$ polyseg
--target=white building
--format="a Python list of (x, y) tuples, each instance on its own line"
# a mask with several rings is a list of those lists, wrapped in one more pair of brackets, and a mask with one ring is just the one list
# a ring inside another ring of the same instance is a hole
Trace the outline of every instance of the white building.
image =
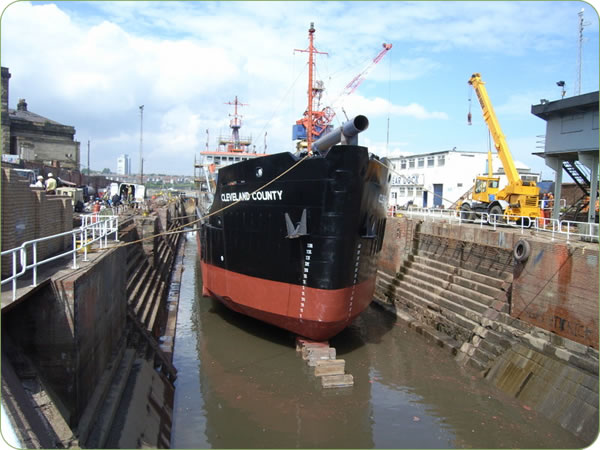
[[(392, 164), (389, 200), (389, 206), (403, 207), (412, 202), (413, 206), (433, 208), (448, 208), (473, 187), (475, 177), (487, 173), (487, 152), (479, 152), (448, 150), (444, 151), (389, 158)], [(506, 186), (507, 180), (497, 154), (492, 154), (492, 162), (494, 175), (500, 177), (500, 188)], [(533, 174), (527, 167), (516, 167), (524, 181), (539, 181), (539, 174)]]
[(122, 175), (130, 175), (131, 173), (131, 161), (130, 157), (126, 154), (123, 154), (118, 157), (117, 162), (117, 174)]

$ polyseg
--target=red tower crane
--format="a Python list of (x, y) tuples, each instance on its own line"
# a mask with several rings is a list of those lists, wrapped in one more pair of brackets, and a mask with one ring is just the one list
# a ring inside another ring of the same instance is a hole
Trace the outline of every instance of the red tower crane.
[[(332, 108), (328, 106), (319, 111), (314, 104), (315, 100), (320, 100), (323, 90), (324, 90), (322, 81), (313, 81), (313, 74), (314, 66), (313, 53), (325, 54), (316, 50), (313, 45), (313, 39), (314, 27), (311, 23), (311, 28), (309, 31), (309, 48), (306, 50), (295, 50), (309, 53), (309, 87), (308, 91), (309, 97), (308, 107), (304, 114), (302, 119), (298, 120), (294, 129), (293, 135), (293, 139), (306, 138), (309, 150), (311, 142), (318, 138), (325, 132), (335, 116), (335, 112)], [(355, 77), (346, 85), (344, 89), (332, 103), (333, 105), (343, 96), (352, 94), (364, 80), (369, 71), (379, 62), (392, 47), (392, 44), (382, 43), (383, 48), (373, 60)]]
[(380, 52), (363, 71), (358, 74), (354, 79), (347, 84), (344, 90), (340, 96), (345, 95), (350, 95), (355, 91), (365, 78), (368, 73), (377, 63), (381, 61), (386, 54), (392, 47), (391, 43), (382, 43), (383, 50), (380, 51)]

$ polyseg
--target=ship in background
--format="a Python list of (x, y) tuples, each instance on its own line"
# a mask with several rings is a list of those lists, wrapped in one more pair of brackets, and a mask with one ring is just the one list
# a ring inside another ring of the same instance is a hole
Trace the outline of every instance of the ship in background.
[(387, 160), (370, 155), (367, 148), (358, 145), (358, 134), (368, 128), (368, 118), (359, 115), (334, 131), (325, 131), (314, 141), (313, 126), (319, 119), (313, 93), (314, 54), (319, 53), (313, 46), (314, 25), (309, 30), (309, 65), (308, 106), (301, 123), (306, 127), (306, 144), (294, 153), (286, 152), (255, 157), (219, 168), (210, 213), (201, 221), (199, 237), (203, 295), (215, 297), (232, 310), (288, 330), (298, 335), (317, 340), (326, 340), (340, 332), (370, 304), (374, 293), (377, 261), (382, 245), (385, 227), (389, 177)]
[(264, 153), (256, 153), (256, 146), (252, 144), (252, 136), (240, 136), (240, 130), (242, 126), (242, 117), (238, 112), (238, 107), (247, 105), (239, 101), (236, 95), (234, 101), (225, 103), (234, 106), (234, 112), (231, 118), (229, 126), (231, 130), (231, 136), (226, 136), (220, 135), (217, 140), (217, 150), (209, 150), (209, 129), (206, 130), (207, 136), (206, 150), (200, 152), (200, 158), (194, 163), (194, 176), (197, 189), (201, 192), (200, 201), (200, 205), (202, 210), (206, 211), (213, 201), (213, 196), (216, 186), (216, 180), (219, 169), (239, 162), (267, 155)]

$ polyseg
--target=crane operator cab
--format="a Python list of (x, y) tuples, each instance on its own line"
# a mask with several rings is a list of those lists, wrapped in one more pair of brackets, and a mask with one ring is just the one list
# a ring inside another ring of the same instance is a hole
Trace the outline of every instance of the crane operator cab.
[(473, 195), (473, 200), (475, 201), (488, 203), (496, 199), (496, 195), (499, 189), (499, 178), (485, 177), (477, 177), (475, 183)]

